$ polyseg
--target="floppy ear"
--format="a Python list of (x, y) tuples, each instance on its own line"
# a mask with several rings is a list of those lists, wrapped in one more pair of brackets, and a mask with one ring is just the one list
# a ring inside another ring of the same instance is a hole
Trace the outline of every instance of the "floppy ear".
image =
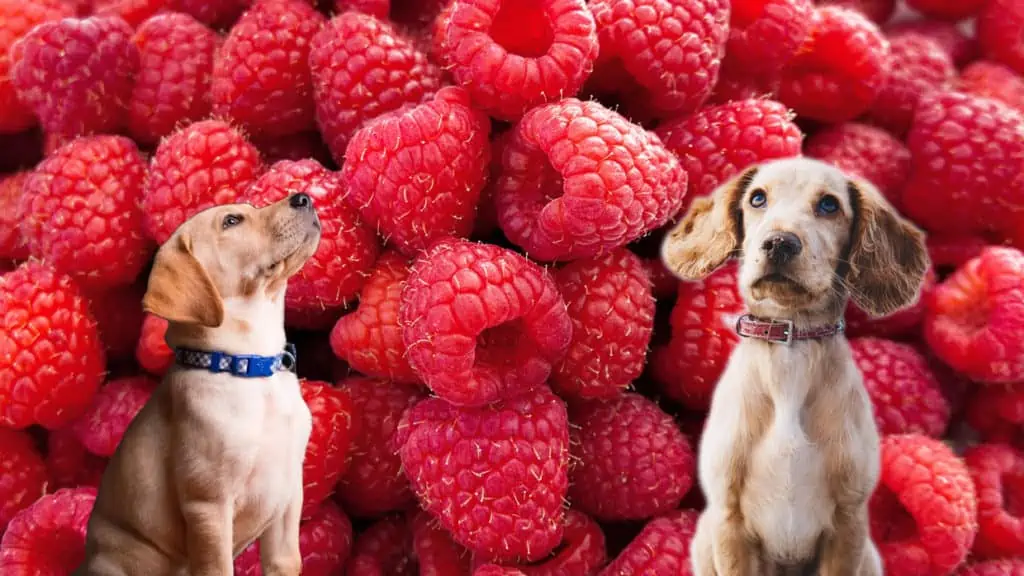
[(190, 238), (184, 234), (178, 234), (158, 250), (148, 281), (148, 287), (142, 303), (144, 311), (165, 319), (171, 322), (216, 327), (222, 324), (224, 316), (223, 302), (217, 289), (206, 271), (192, 253)]
[(742, 212), (739, 202), (757, 171), (757, 167), (750, 167), (732, 178), (709, 195), (694, 199), (686, 215), (667, 235), (661, 247), (661, 256), (668, 270), (684, 280), (699, 280), (709, 275), (737, 252), (743, 240)]
[(875, 317), (885, 316), (915, 303), (930, 262), (925, 245), (923, 232), (900, 215), (871, 184), (860, 180), (848, 182), (848, 192), (854, 212), (854, 220), (848, 260), (849, 264), (847, 282), (851, 288), (851, 298), (862, 310)]

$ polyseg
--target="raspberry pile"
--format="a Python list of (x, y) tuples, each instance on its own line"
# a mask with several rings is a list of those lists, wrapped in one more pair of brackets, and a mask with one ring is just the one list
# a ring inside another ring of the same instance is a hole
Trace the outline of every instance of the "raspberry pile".
[[(1022, 576), (1024, 562), (1024, 1), (1005, 0), (0, 0), (0, 574), (67, 576), (83, 555), (85, 524), (104, 470), (128, 426), (173, 362), (164, 320), (140, 310), (153, 252), (188, 217), (212, 205), (237, 201), (262, 206), (299, 191), (311, 196), (323, 225), (323, 240), (286, 292), (286, 329), (299, 348), (301, 391), (314, 419), (306, 455), (300, 544), (304, 575), (688, 576), (689, 548), (704, 499), (696, 482), (699, 439), (715, 387), (738, 340), (733, 327), (745, 310), (732, 263), (700, 282), (678, 282), (660, 262), (660, 239), (690, 205), (754, 163), (802, 155), (823, 160), (875, 185), (899, 211), (927, 231), (932, 266), (917, 304), (877, 319), (850, 303), (846, 332), (882, 437), (880, 482), (870, 500), (871, 534), (892, 576)], [(258, 543), (235, 558), (235, 574), (261, 575)]]

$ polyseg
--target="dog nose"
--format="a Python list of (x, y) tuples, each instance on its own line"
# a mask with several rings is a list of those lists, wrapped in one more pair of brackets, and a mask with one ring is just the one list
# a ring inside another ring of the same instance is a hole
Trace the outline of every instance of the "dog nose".
[(789, 232), (777, 232), (770, 235), (763, 243), (762, 248), (770, 261), (776, 264), (784, 264), (800, 253), (802, 249), (802, 244), (798, 237), (794, 234)]
[(291, 196), (289, 200), (289, 205), (293, 208), (301, 210), (302, 209), (309, 209), (312, 205), (312, 200), (306, 193), (298, 193)]

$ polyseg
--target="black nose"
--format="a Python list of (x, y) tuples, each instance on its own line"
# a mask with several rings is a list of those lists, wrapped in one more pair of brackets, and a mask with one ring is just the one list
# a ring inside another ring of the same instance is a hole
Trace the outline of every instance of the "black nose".
[(794, 234), (789, 232), (777, 232), (770, 235), (763, 243), (762, 248), (771, 262), (775, 264), (785, 264), (802, 251), (802, 244), (798, 237)]
[(292, 208), (299, 209), (309, 209), (312, 205), (312, 200), (306, 193), (298, 193), (291, 196), (289, 200), (289, 204)]

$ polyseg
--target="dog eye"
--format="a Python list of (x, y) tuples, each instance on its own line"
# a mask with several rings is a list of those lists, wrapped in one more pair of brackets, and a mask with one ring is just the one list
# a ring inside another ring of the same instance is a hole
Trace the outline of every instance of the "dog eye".
[(230, 214), (225, 216), (222, 223), (223, 229), (227, 229), (231, 227), (236, 226), (241, 223), (245, 219), (240, 215)]
[(766, 203), (767, 199), (767, 195), (763, 190), (757, 189), (750, 195), (749, 202), (752, 207), (758, 208), (763, 207)]
[(825, 195), (819, 199), (816, 207), (816, 211), (818, 214), (827, 215), (832, 214), (838, 211), (840, 207), (838, 199), (832, 195)]

